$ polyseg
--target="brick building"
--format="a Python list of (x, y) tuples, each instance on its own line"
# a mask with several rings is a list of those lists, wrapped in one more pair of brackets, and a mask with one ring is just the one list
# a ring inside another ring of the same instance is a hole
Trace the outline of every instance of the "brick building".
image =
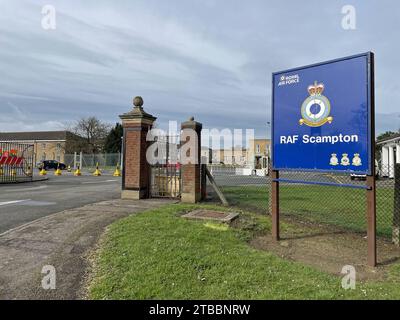
[(247, 151), (245, 148), (237, 147), (237, 148), (213, 150), (213, 163), (222, 163), (227, 165), (231, 165), (246, 166), (247, 164)]
[(270, 155), (271, 141), (270, 139), (249, 139), (249, 149), (247, 155), (247, 164), (253, 169), (264, 169), (268, 167), (268, 163)]
[(70, 152), (77, 140), (81, 140), (82, 138), (68, 131), (38, 131), (36, 132), (0, 132), (0, 142), (7, 142), (26, 143), (33, 144), (36, 161), (47, 160), (56, 160), (64, 163), (64, 157), (66, 153)]

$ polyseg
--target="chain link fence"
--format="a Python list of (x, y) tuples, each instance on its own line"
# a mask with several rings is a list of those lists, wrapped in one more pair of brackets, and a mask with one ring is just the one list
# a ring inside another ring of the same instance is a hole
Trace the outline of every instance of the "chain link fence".
[[(348, 174), (301, 172), (286, 172), (280, 171), (280, 178), (284, 179), (323, 183), (334, 183), (338, 186), (297, 183), (280, 183), (280, 213), (283, 218), (299, 218), (303, 221), (325, 224), (347, 229), (352, 231), (365, 233), (367, 229), (366, 212), (366, 190), (355, 188), (359, 186), (366, 186), (365, 176), (356, 176)], [(225, 169), (221, 167), (212, 170), (214, 178), (231, 205), (263, 214), (271, 212), (270, 201), (271, 180), (270, 176), (257, 174), (253, 171), (240, 170), (231, 168)], [(400, 208), (395, 209), (394, 195), (395, 191), (394, 166), (388, 168), (380, 167), (376, 183), (377, 189), (377, 235), (388, 238), (392, 237), (393, 228), (396, 218), (394, 212), (400, 212)], [(209, 184), (206, 191), (215, 199), (219, 199)]]
[(112, 171), (110, 170), (115, 170), (116, 166), (121, 164), (121, 153), (111, 153), (89, 154), (82, 154), (82, 160), (82, 162), (80, 158), (81, 156), (78, 152), (77, 154), (65, 154), (64, 159), (64, 163), (72, 168), (76, 168), (78, 165), (83, 170), (94, 170), (98, 164), (100, 169)]

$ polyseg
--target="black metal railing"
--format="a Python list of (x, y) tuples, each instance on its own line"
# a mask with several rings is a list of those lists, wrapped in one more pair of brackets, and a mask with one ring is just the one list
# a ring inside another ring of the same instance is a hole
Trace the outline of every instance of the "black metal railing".
[(179, 163), (177, 164), (158, 164), (151, 166), (151, 183), (150, 196), (154, 198), (159, 198), (157, 197), (166, 198), (179, 198), (181, 195), (181, 167)]

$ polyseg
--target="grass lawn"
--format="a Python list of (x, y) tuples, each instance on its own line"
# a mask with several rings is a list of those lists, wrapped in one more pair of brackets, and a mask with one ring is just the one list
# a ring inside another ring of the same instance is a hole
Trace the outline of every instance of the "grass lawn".
[(243, 212), (239, 225), (235, 228), (210, 222), (187, 220), (180, 217), (181, 214), (195, 208), (215, 208), (209, 206), (173, 204), (126, 218), (113, 223), (105, 234), (95, 258), (93, 275), (89, 288), (89, 298), (94, 299), (325, 299), (400, 298), (400, 288), (398, 284), (400, 268), (393, 268), (393, 279), (386, 282), (357, 283), (357, 290), (345, 290), (341, 288), (341, 279), (295, 262), (286, 261), (270, 253), (253, 249), (247, 242), (257, 234), (268, 232), (270, 228), (269, 217)]
[[(366, 231), (366, 196), (364, 190), (360, 190), (327, 186), (289, 185), (282, 185), (280, 188), (280, 209), (283, 214), (292, 214), (306, 218), (313, 221), (328, 223), (352, 229), (358, 231)], [(264, 211), (268, 209), (269, 189), (265, 186), (238, 186), (236, 187), (222, 187), (224, 194), (232, 204), (255, 211)], [(392, 228), (393, 202), (393, 188), (377, 188), (377, 231), (379, 235), (390, 237)]]

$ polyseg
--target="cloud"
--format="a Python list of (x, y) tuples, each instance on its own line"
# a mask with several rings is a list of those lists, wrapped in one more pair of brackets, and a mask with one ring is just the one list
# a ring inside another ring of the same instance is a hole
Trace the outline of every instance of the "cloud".
[[(41, 28), (41, 6), (49, 2), (22, 0), (17, 2), (1, 1), (3, 11), (0, 17), (0, 67), (2, 71), (0, 101), (3, 113), (0, 130), (51, 129), (83, 116), (94, 115), (105, 121), (118, 122), (118, 115), (131, 109), (131, 100), (136, 94), (144, 97), (146, 110), (158, 116), (160, 124), (172, 120), (182, 121), (193, 115), (207, 127), (228, 128), (255, 128), (257, 136), (266, 136), (266, 123), (270, 117), (271, 72), (370, 50), (376, 51), (376, 67), (377, 131), (398, 126), (398, 118), (391, 116), (398, 108), (394, 102), (399, 100), (397, 52), (399, 45), (387, 31), (396, 29), (399, 16), (398, 3), (389, 8), (373, 3), (356, 3), (358, 29), (348, 32), (341, 28), (341, 4), (334, 1), (323, 5), (314, 0), (303, 3), (293, 1), (280, 3), (254, 0), (250, 6), (242, 1), (185, 1), (171, 0), (167, 2), (159, 0), (110, 2), (100, 0), (55, 2), (58, 29), (46, 31)], [(17, 106), (26, 117), (14, 119), (18, 112), (13, 106)], [(369, 22), (374, 17), (373, 27)]]
[(387, 131), (391, 131), (395, 132), (400, 131), (400, 112), (396, 112), (398, 113), (382, 114), (378, 113), (376, 117), (376, 129), (378, 133), (382, 133)]

